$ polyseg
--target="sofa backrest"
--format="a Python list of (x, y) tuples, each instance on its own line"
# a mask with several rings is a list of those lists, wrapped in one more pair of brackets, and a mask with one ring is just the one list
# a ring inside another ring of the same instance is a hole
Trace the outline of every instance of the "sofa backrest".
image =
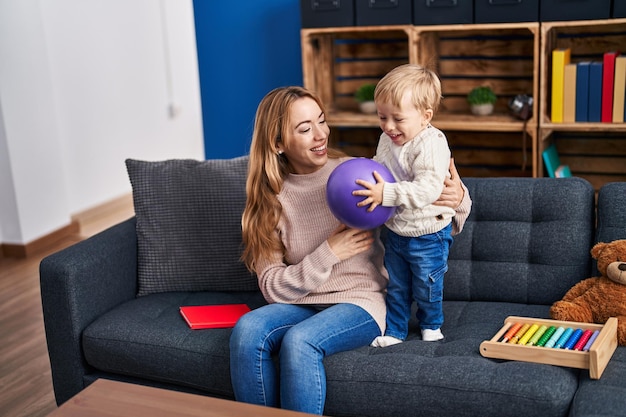
[[(602, 186), (598, 193), (597, 206), (597, 215), (596, 242), (603, 242), (607, 243), (615, 240), (626, 239), (626, 182), (612, 182)], [(597, 262), (593, 259), (593, 276), (598, 276)]]
[(585, 179), (574, 178), (463, 178), (473, 202), (472, 210), (463, 231), (455, 237), (449, 258), (449, 269), (446, 277), (445, 300), (492, 301), (550, 305), (560, 297), (577, 282), (590, 276), (590, 250), (594, 237), (594, 189)]
[(609, 242), (620, 239), (626, 239), (626, 182), (615, 182), (605, 184), (600, 190), (598, 194), (598, 208), (597, 212), (598, 218), (596, 236), (596, 242)]

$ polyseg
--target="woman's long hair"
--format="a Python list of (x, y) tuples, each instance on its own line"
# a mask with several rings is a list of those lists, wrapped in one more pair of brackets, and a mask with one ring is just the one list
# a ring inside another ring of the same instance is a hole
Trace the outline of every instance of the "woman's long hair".
[[(277, 197), (290, 170), (287, 158), (284, 154), (279, 154), (277, 144), (289, 134), (291, 104), (300, 98), (308, 97), (316, 101), (324, 112), (323, 103), (315, 94), (301, 87), (292, 86), (276, 88), (267, 94), (261, 101), (257, 109), (249, 159), (248, 174), (246, 185), (247, 200), (242, 219), (242, 226), (244, 249), (242, 259), (249, 270), (254, 272), (258, 259), (268, 259), (278, 253), (284, 254), (285, 248), (275, 230), (282, 212), (282, 208)], [(343, 155), (341, 152), (329, 149), (328, 157), (335, 158)]]

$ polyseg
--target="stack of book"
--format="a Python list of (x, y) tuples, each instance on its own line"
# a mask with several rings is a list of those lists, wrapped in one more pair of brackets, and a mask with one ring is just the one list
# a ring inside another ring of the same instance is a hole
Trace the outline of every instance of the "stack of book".
[(591, 122), (618, 123), (624, 123), (626, 119), (626, 56), (620, 56), (620, 51), (611, 51), (604, 53), (602, 61), (583, 61), (575, 63), (571, 62), (571, 52), (569, 48), (558, 48), (552, 51), (552, 87), (551, 120), (554, 123)]

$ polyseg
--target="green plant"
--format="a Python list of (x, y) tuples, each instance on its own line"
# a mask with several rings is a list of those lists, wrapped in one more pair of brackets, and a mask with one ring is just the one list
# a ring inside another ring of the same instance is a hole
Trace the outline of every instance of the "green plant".
[(470, 105), (489, 104), (493, 104), (497, 101), (497, 96), (489, 86), (481, 86), (473, 88), (467, 96), (467, 100)]
[(374, 92), (377, 85), (368, 83), (369, 84), (364, 84), (359, 87), (356, 91), (354, 96), (356, 101), (360, 102), (360, 103), (374, 100)]

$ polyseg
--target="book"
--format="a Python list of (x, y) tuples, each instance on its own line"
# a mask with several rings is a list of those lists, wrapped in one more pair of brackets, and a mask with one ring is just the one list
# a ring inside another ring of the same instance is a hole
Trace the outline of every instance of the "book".
[(569, 166), (561, 164), (559, 156), (555, 144), (553, 143), (547, 148), (543, 151), (542, 155), (545, 167), (548, 174), (550, 178), (558, 178), (571, 177), (571, 171)]
[(558, 48), (552, 51), (552, 86), (551, 90), (552, 94), (551, 99), (551, 121), (554, 123), (563, 123), (563, 107), (564, 71), (565, 65), (569, 64), (570, 62), (571, 53), (570, 48)]
[(592, 62), (589, 69), (589, 90), (588, 113), (588, 122), (600, 122), (601, 120), (602, 87), (602, 82), (603, 62)]
[(605, 123), (612, 123), (614, 85), (615, 63), (616, 58), (620, 53), (616, 51), (611, 51), (609, 52), (605, 52), (603, 58), (602, 94), (601, 117), (601, 121)]
[(225, 304), (222, 305), (180, 306), (180, 313), (191, 329), (223, 328), (234, 327), (239, 318), (251, 310), (246, 304)]
[(576, 78), (577, 64), (571, 63), (564, 66), (563, 101), (563, 123), (571, 123), (575, 122), (576, 102)]
[(614, 85), (613, 102), (613, 106), (612, 123), (622, 123), (625, 121), (624, 116), (625, 111), (626, 87), (626, 56), (617, 56), (615, 63)]
[(568, 165), (559, 165), (557, 169), (555, 171), (555, 178), (561, 178), (570, 177), (572, 176), (571, 171)]
[(576, 75), (576, 87), (575, 122), (588, 122), (588, 111), (589, 89), (589, 69), (591, 62), (587, 61), (585, 62), (581, 62), (577, 64)]

